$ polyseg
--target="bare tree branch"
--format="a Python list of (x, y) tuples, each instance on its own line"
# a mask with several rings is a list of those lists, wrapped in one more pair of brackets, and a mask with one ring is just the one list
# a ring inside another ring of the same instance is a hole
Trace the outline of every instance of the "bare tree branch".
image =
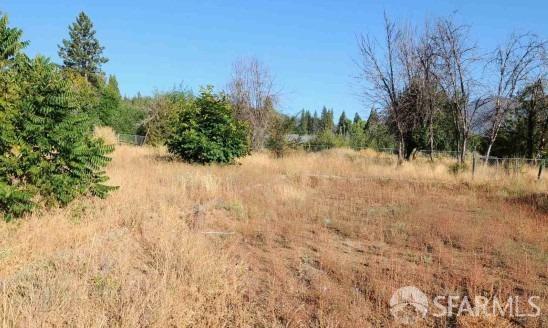
[(232, 78), (228, 85), (228, 89), (235, 111), (237, 117), (242, 120), (248, 121), (251, 126), (253, 134), (252, 137), (253, 149), (257, 150), (263, 148), (267, 135), (268, 130), (272, 120), (274, 111), (279, 99), (279, 93), (275, 90), (273, 77), (267, 67), (265, 66), (255, 58), (249, 58), (247, 59), (240, 59), (233, 64)]

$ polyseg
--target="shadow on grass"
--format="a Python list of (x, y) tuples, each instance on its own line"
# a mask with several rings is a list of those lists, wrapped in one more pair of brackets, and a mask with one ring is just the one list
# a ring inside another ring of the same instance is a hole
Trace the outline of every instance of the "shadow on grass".
[(540, 192), (536, 193), (531, 193), (515, 197), (510, 198), (510, 201), (513, 203), (525, 205), (530, 207), (544, 214), (548, 214), (548, 193), (544, 192)]

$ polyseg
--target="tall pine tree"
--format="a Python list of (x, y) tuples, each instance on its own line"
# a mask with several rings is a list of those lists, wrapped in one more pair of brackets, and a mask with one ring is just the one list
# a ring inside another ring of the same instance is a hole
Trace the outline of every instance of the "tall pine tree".
[(329, 110), (324, 106), (322, 109), (320, 120), (320, 131), (329, 131), (333, 132), (334, 130), (333, 110)]
[(356, 111), (353, 121), (353, 123), (356, 124), (360, 123), (362, 120), (359, 114)]
[(304, 135), (309, 133), (309, 121), (307, 115), (307, 111), (303, 109), (301, 112), (301, 113), (299, 121), (298, 132), (299, 134)]
[(347, 118), (345, 112), (343, 111), (339, 119), (337, 126), (337, 133), (343, 135), (345, 135), (349, 133), (351, 125), (351, 121)]
[(89, 80), (93, 81), (96, 74), (100, 73), (102, 64), (108, 62), (108, 58), (103, 56), (104, 47), (101, 46), (95, 35), (96, 33), (91, 19), (83, 12), (81, 12), (74, 23), (69, 26), (69, 39), (64, 39), (59, 47), (58, 53), (63, 62), (64, 67), (78, 71)]
[(312, 124), (310, 124), (311, 130), (311, 134), (316, 134), (321, 131), (321, 126), (317, 111), (314, 111), (314, 113), (311, 119)]

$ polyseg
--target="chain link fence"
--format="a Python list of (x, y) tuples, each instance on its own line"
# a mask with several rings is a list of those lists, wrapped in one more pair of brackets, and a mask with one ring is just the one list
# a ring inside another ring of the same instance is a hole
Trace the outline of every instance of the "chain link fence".
[(128, 144), (133, 145), (140, 146), (144, 145), (146, 138), (145, 136), (137, 135), (123, 134), (119, 134), (117, 135), (118, 143), (121, 144)]

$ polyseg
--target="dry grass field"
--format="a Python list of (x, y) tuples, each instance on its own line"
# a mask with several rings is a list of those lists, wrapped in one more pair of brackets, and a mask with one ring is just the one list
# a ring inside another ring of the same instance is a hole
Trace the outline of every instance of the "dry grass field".
[(546, 327), (548, 323), (548, 207), (546, 178), (536, 182), (534, 170), (512, 177), (483, 168), (472, 180), (469, 173), (453, 176), (444, 162), (416, 162), (397, 167), (392, 160), (376, 153), (340, 149), (311, 154), (295, 153), (278, 160), (266, 154), (255, 154), (231, 166), (194, 166), (174, 160), (158, 149), (118, 146), (108, 170), (112, 184), (121, 187), (106, 199), (82, 199), (66, 208), (46, 211), (10, 223), (0, 222), (0, 327), (390, 327), (395, 325), (387, 303), (396, 288), (413, 284), (429, 295), (539, 296), (543, 314), (536, 318), (428, 318), (418, 326), (487, 327)]

